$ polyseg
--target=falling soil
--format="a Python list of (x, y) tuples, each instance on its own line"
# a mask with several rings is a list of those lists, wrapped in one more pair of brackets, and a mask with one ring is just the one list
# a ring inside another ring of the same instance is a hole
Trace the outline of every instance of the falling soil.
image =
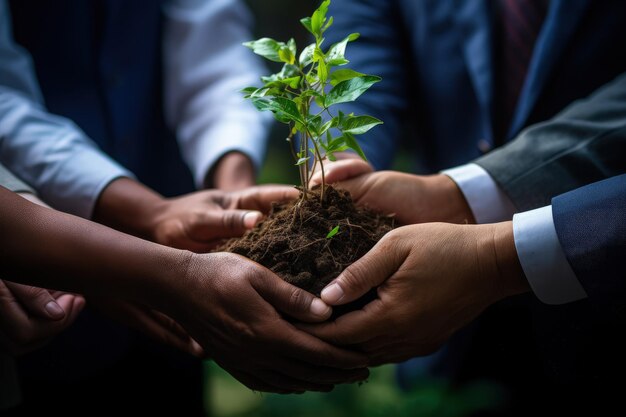
[[(394, 228), (394, 217), (377, 213), (365, 207), (356, 207), (348, 192), (327, 186), (323, 204), (320, 198), (320, 189), (309, 191), (307, 199), (281, 204), (274, 204), (269, 217), (243, 236), (226, 242), (219, 250), (240, 254), (257, 262), (271, 270), (286, 281), (319, 296), (322, 289), (342, 272), (346, 268), (364, 255), (388, 232)], [(335, 316), (362, 306), (376, 296), (373, 291), (367, 296), (357, 302), (335, 310)], [(338, 233), (331, 237), (327, 236), (339, 225)]]

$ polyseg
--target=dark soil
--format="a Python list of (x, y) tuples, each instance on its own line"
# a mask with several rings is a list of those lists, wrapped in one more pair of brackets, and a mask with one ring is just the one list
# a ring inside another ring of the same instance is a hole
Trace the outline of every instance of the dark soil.
[[(323, 288), (334, 279), (348, 266), (363, 256), (388, 232), (394, 228), (394, 218), (377, 213), (367, 208), (355, 206), (348, 192), (327, 186), (323, 204), (320, 200), (320, 189), (309, 191), (307, 199), (283, 204), (275, 204), (269, 217), (243, 236), (226, 242), (219, 250), (240, 254), (257, 262), (271, 270), (285, 280), (318, 296)], [(369, 299), (365, 299), (357, 304), (352, 304), (341, 309), (344, 312), (361, 306)], [(340, 231), (330, 239), (326, 235), (338, 225)]]

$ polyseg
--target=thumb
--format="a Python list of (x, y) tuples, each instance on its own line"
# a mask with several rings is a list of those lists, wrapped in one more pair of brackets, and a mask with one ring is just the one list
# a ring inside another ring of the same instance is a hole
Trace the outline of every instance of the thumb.
[(207, 235), (201, 237), (205, 240), (210, 240), (242, 236), (248, 230), (253, 228), (263, 217), (262, 213), (257, 211), (241, 210), (226, 210), (222, 211), (216, 211), (209, 213), (209, 218), (202, 224), (196, 226), (206, 227)]
[(58, 321), (65, 318), (66, 312), (49, 292), (48, 290), (30, 286), (14, 283), (5, 280), (5, 284), (27, 312), (30, 314), (40, 318)]
[(397, 253), (393, 253), (393, 248), (386, 242), (390, 239), (383, 238), (372, 250), (359, 260), (348, 267), (332, 282), (327, 287), (322, 290), (321, 295), (322, 300), (329, 305), (339, 305), (346, 304), (360, 298), (373, 288), (377, 287), (383, 283), (391, 276), (395, 273), (402, 264), (404, 258)]
[(260, 295), (277, 310), (291, 317), (304, 322), (321, 322), (326, 320), (330, 317), (332, 310), (329, 306), (320, 299), (308, 292), (292, 285), (283, 280), (272, 272), (268, 270), (263, 274), (254, 274), (258, 278), (253, 281), (253, 286)]
[[(327, 184), (334, 184), (358, 177), (365, 174), (373, 172), (372, 166), (364, 160), (351, 158), (335, 162), (325, 165), (325, 179)], [(311, 186), (319, 185), (322, 181), (322, 175), (321, 171), (317, 171), (311, 179)]]

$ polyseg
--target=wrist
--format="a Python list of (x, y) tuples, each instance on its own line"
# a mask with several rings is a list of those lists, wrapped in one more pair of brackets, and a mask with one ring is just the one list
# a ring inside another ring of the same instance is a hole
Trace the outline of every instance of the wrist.
[(194, 259), (199, 256), (190, 251), (167, 248), (167, 253), (162, 254), (162, 260), (155, 264), (158, 266), (149, 280), (148, 285), (144, 285), (142, 294), (143, 302), (158, 310), (165, 312), (172, 312), (173, 307), (172, 303), (181, 298), (189, 297), (190, 283), (188, 278), (193, 267), (194, 263)]
[(433, 201), (428, 202), (429, 206), (436, 208), (437, 216), (433, 221), (438, 221), (457, 224), (476, 224), (474, 216), (468, 203), (459, 187), (449, 176), (442, 174), (439, 174), (426, 177), (417, 177), (418, 180), (426, 181), (427, 186), (430, 190), (425, 195), (431, 197)]
[(167, 200), (157, 193), (141, 184), (128, 178), (120, 178), (110, 183), (102, 192), (96, 204), (93, 217), (95, 221), (126, 233), (146, 239), (154, 241), (156, 227), (160, 214), (167, 209)]
[(497, 291), (499, 299), (524, 293), (530, 291), (530, 287), (522, 268), (516, 249), (512, 222), (511, 221), (485, 226), (490, 228), (492, 247), (490, 251), (493, 257), (493, 261), (496, 268), (495, 286), (498, 290)]
[(226, 153), (221, 157), (210, 171), (208, 172), (204, 182), (205, 188), (215, 188), (227, 191), (233, 191), (249, 187), (254, 185), (256, 180), (254, 166), (252, 160), (246, 155), (237, 151)]

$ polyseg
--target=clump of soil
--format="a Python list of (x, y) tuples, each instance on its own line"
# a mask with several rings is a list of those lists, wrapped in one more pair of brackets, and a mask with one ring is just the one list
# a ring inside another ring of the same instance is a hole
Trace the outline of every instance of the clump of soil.
[[(219, 250), (240, 254), (257, 262), (271, 270), (286, 281), (319, 296), (322, 289), (335, 278), (348, 266), (363, 256), (388, 232), (394, 228), (394, 217), (382, 215), (364, 207), (356, 207), (349, 193), (329, 186), (325, 191), (324, 203), (321, 202), (319, 188), (308, 192), (308, 199), (274, 205), (268, 218), (249, 231), (242, 237), (229, 240)], [(352, 304), (335, 311), (335, 315), (359, 307), (369, 300), (365, 299), (356, 305)], [(339, 225), (339, 231), (334, 237), (327, 238), (328, 233)]]

